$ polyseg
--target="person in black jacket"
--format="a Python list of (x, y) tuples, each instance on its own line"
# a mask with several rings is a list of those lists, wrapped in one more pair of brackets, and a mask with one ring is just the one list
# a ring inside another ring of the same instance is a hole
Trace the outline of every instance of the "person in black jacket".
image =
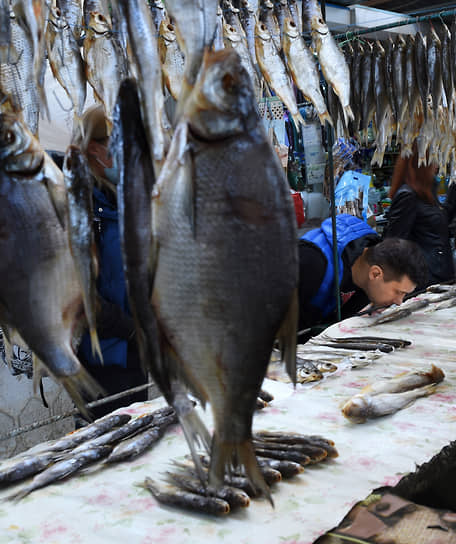
[(384, 238), (393, 237), (399, 237), (414, 241), (422, 250), (428, 265), (429, 273), (427, 282), (419, 287), (451, 280), (455, 277), (449, 238), (448, 218), (447, 213), (438, 200), (435, 190), (435, 176), (438, 169), (435, 165), (423, 166), (418, 166), (418, 152), (415, 144), (413, 154), (410, 158), (399, 157), (396, 162), (393, 174), (390, 195), (392, 199), (391, 206), (387, 214), (387, 223), (384, 234)]

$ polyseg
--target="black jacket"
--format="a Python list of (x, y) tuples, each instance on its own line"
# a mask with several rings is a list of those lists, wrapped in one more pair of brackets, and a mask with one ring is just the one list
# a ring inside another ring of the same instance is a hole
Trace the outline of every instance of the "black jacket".
[(388, 222), (383, 237), (397, 237), (415, 241), (422, 250), (427, 262), (429, 270), (427, 285), (447, 281), (454, 277), (454, 273), (451, 248), (449, 241), (448, 216), (446, 211), (436, 198), (433, 205), (420, 199), (412, 188), (405, 184), (396, 192), (387, 215)]

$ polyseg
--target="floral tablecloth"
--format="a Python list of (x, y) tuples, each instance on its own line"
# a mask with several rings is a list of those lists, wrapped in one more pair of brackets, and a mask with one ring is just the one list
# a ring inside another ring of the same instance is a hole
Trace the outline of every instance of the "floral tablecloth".
[[(132, 462), (95, 470), (34, 492), (19, 503), (1, 501), (0, 506), (0, 544), (103, 544), (116, 542), (142, 544), (206, 543), (267, 544), (307, 544), (338, 524), (354, 503), (368, 495), (372, 489), (384, 485), (393, 485), (406, 473), (428, 460), (455, 437), (456, 405), (456, 308), (429, 313), (423, 310), (392, 324), (364, 328), (375, 319), (371, 317), (353, 318), (331, 327), (325, 332), (333, 336), (354, 335), (379, 335), (410, 339), (414, 345), (382, 356), (366, 367), (355, 371), (340, 367), (338, 371), (312, 386), (300, 385), (295, 389), (290, 385), (267, 380), (264, 387), (276, 396), (268, 407), (256, 414), (254, 421), (254, 429), (287, 430), (310, 434), (319, 434), (334, 440), (339, 452), (339, 458), (304, 469), (303, 475), (276, 484), (273, 488), (274, 508), (264, 499), (253, 500), (249, 508), (231, 513), (222, 520), (160, 506), (148, 492), (137, 485), (147, 476), (159, 480), (173, 459), (182, 459), (188, 452), (181, 430), (176, 426), (149, 452)], [(344, 418), (340, 410), (342, 404), (365, 385), (381, 378), (412, 369), (427, 369), (433, 362), (444, 370), (446, 377), (436, 394), (418, 400), (411, 406), (391, 416), (357, 425)], [(165, 403), (161, 398), (150, 402), (132, 405), (128, 410), (136, 414), (155, 409)], [(0, 491), (0, 499), (11, 493), (10, 489)], [(205, 413), (206, 422), (210, 425), (210, 417)]]

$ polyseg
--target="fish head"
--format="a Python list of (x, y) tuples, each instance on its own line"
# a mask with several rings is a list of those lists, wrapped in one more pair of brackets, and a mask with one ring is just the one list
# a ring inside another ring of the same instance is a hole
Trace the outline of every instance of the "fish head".
[(362, 395), (354, 395), (350, 400), (346, 402), (342, 408), (342, 412), (345, 417), (356, 423), (363, 423), (367, 418), (369, 414), (370, 402), (370, 397)]
[(34, 140), (33, 136), (19, 116), (13, 113), (0, 113), (0, 160), (3, 164), (0, 166), (4, 169), (7, 164), (10, 165), (12, 159), (24, 154), (25, 152), (34, 150)]
[(296, 378), (298, 383), (309, 383), (321, 380), (323, 377), (322, 373), (317, 370), (313, 371), (305, 367), (301, 367), (297, 369), (297, 378)]
[(292, 18), (288, 17), (287, 17), (284, 22), (284, 33), (291, 38), (294, 39), (299, 37), (299, 30), (296, 24)]
[(111, 31), (111, 27), (108, 21), (104, 15), (100, 13), (95, 11), (91, 11), (89, 17), (89, 21), (88, 25), (91, 30), (96, 34), (104, 34)]
[(159, 31), (159, 37), (166, 41), (170, 43), (176, 41), (177, 37), (175, 32), (175, 28), (173, 24), (166, 20), (162, 20), (160, 24)]
[(224, 22), (223, 27), (224, 38), (230, 42), (234, 46), (241, 42), (241, 38), (242, 39), (240, 35), (234, 27)]
[(270, 33), (267, 27), (263, 22), (259, 21), (258, 21), (255, 26), (255, 37), (264, 42), (268, 42), (272, 40), (271, 34)]
[(185, 114), (190, 129), (195, 136), (210, 140), (215, 140), (232, 136), (242, 133), (256, 125), (257, 121), (255, 106), (255, 97), (249, 75), (243, 67), (239, 55), (232, 49), (226, 49), (215, 52), (206, 50), (203, 62), (203, 66), (195, 86), (188, 99), (185, 109)]
[(61, 30), (69, 26), (67, 22), (63, 16), (61, 10), (56, 6), (52, 6), (49, 13), (49, 22), (56, 28), (60, 30)]

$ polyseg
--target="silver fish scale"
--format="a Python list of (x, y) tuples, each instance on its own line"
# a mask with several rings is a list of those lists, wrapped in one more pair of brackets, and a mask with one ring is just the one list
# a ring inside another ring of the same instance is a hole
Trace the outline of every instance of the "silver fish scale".
[[(274, 338), (287, 309), (295, 282), (296, 257), (293, 250), (295, 230), (287, 188), (279, 163), (273, 155), (262, 130), (257, 129), (220, 143), (200, 147), (195, 141), (194, 185), (196, 189), (194, 233), (184, 211), (183, 203), (176, 194), (175, 188), (180, 182), (177, 174), (173, 182), (164, 185), (161, 199), (167, 211), (158, 216), (158, 239), (160, 250), (156, 275), (154, 296), (161, 324), (185, 366), (196, 377), (203, 397), (209, 396), (215, 415), (219, 436), (236, 441), (249, 435), (251, 419), (258, 391), (265, 373)], [(240, 397), (237, 384), (241, 375), (244, 382), (244, 389)]]
[(25, 122), (30, 130), (36, 135), (38, 129), (39, 113), (40, 109), (39, 102), (39, 98), (34, 78), (33, 65), (33, 45), (23, 28), (18, 23), (16, 18), (11, 18), (11, 45), (9, 63), (0, 63), (0, 81), (1, 87), (4, 92), (12, 95), (22, 109)]

